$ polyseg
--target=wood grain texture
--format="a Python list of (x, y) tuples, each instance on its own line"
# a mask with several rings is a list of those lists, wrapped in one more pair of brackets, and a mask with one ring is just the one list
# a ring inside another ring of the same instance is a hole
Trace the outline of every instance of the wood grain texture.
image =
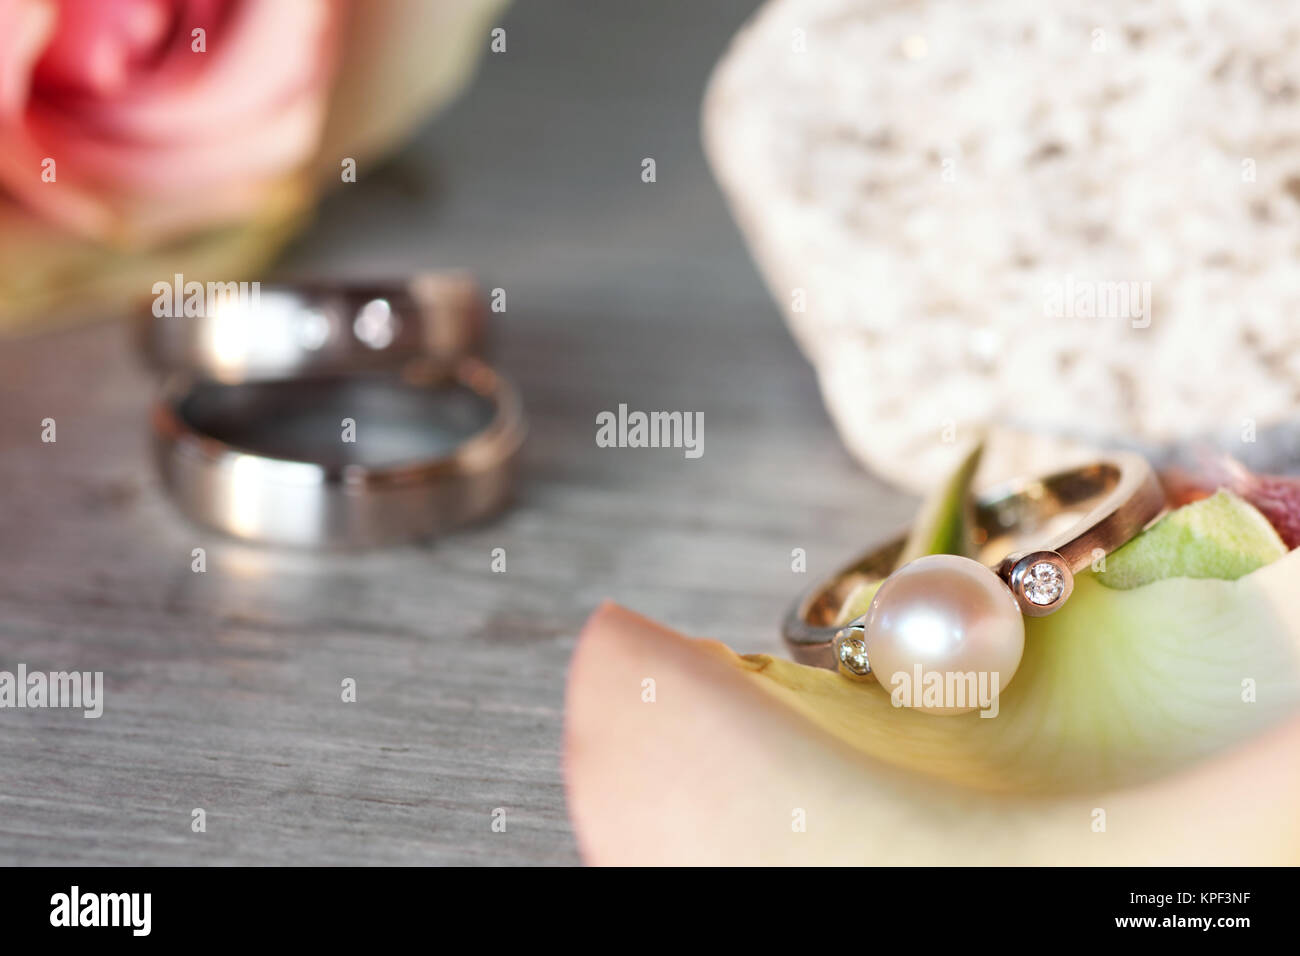
[[(776, 625), (793, 593), (909, 514), (911, 503), (858, 471), (833, 437), (812, 376), (766, 296), (707, 171), (698, 142), (698, 102), (709, 68), (752, 5), (736, 2), (551, 3), (519, 3), (506, 19), (510, 53), (488, 57), (470, 94), (386, 166), (334, 194), (282, 268), (287, 274), (391, 274), (429, 265), (468, 265), (509, 295), (495, 338), (496, 360), (520, 385), (533, 426), (518, 505), (499, 521), (426, 546), (346, 555), (261, 549), (225, 540), (184, 522), (165, 500), (149, 462), (146, 414), (153, 388), (118, 325), (102, 324), (0, 346), (0, 668), (104, 670), (107, 702), (99, 721), (68, 711), (0, 711), (0, 864), (565, 864), (579, 860), (565, 810), (561, 764), (565, 668), (579, 628), (596, 604), (609, 597), (685, 632), (721, 638), (744, 650), (779, 650)], [(704, 412), (704, 457), (688, 461), (680, 451), (600, 449), (594, 443), (596, 413), (624, 402), (634, 409)], [(58, 443), (40, 443), (42, 418), (57, 419)], [(791, 549), (807, 549), (808, 575), (791, 572)], [(639, 181), (644, 156), (657, 159), (658, 182)], [(193, 547), (207, 548), (207, 573), (189, 570)], [(357, 703), (339, 700), (344, 677), (357, 679)], [(491, 550), (506, 549), (507, 573), (490, 572)], [(207, 833), (190, 831), (194, 807), (206, 809)], [(506, 809), (507, 832), (492, 832), (493, 809)]]

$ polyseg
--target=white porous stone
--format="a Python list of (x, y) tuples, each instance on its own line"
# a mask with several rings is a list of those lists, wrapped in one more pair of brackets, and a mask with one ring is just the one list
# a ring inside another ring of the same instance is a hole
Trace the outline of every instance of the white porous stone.
[(1100, 443), (1159, 446), (1281, 422), (1295, 415), (1300, 388), (1300, 10), (1268, 0), (1064, 3), (1005, 0), (773, 0), (745, 27), (714, 73), (703, 112), (707, 152), (760, 268), (816, 372), (835, 423), (851, 451), (868, 466), (909, 488), (926, 488), (953, 466), (981, 424), (992, 425), (986, 475), (1063, 466)]

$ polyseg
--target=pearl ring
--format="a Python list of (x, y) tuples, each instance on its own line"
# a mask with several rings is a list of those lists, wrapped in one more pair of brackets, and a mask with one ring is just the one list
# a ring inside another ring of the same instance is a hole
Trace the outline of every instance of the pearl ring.
[[(1024, 616), (1043, 616), (1059, 609), (1072, 594), (1074, 575), (1133, 538), (1164, 509), (1165, 495), (1150, 465), (1139, 454), (1116, 453), (1089, 465), (1042, 477), (1010, 481), (977, 496), (974, 535), (981, 561), (954, 555), (923, 556), (892, 571), (907, 540), (903, 534), (864, 555), (800, 598), (788, 612), (782, 633), (796, 660), (832, 669), (855, 680), (874, 679), (892, 690), (897, 701), (934, 713), (958, 713), (975, 709), (976, 678), (984, 701), (991, 685), (993, 698), (1010, 680), (1020, 663), (1024, 644)], [(859, 585), (882, 580), (865, 614), (837, 629), (835, 621), (846, 599)], [(971, 693), (956, 700), (950, 691), (964, 689), (968, 680)], [(935, 692), (922, 694), (922, 684)]]

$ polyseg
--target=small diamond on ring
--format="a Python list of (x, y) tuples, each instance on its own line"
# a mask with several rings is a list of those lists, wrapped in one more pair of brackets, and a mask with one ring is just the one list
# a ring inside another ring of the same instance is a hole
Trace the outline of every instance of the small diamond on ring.
[(1023, 591), (1027, 600), (1036, 606), (1050, 606), (1060, 599), (1065, 589), (1065, 580), (1062, 571), (1053, 562), (1041, 561), (1026, 569), (1023, 579)]
[(854, 674), (863, 675), (870, 673), (870, 667), (868, 662), (866, 642), (861, 636), (845, 636), (838, 642), (838, 659), (843, 666)]

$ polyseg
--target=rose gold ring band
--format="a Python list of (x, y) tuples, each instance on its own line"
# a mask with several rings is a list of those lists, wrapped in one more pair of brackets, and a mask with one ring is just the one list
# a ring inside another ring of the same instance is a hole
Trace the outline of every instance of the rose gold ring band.
[[(1025, 614), (1036, 615), (1054, 612), (1068, 598), (1073, 575), (1130, 540), (1162, 512), (1166, 499), (1155, 472), (1141, 455), (1119, 451), (1091, 464), (1036, 478), (1015, 479), (998, 485), (977, 496), (974, 509), (974, 535), (979, 559), (995, 570), (1012, 591)], [(906, 543), (904, 532), (862, 555), (804, 594), (788, 609), (781, 632), (796, 661), (837, 670), (832, 651), (839, 613), (847, 597), (862, 584), (880, 580), (891, 574)], [(1064, 574), (1065, 585), (1059, 599), (1044, 607), (1024, 599), (1022, 576), (1035, 562), (1050, 562)]]

